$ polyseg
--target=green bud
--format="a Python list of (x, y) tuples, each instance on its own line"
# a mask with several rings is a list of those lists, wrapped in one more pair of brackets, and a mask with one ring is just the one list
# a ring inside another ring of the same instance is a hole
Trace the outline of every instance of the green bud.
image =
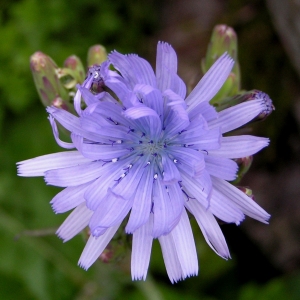
[(235, 160), (238, 166), (238, 170), (236, 179), (233, 182), (233, 184), (235, 184), (239, 182), (242, 178), (248, 171), (251, 165), (253, 160), (253, 156), (249, 156), (245, 157), (236, 159)]
[(87, 59), (87, 63), (88, 67), (90, 67), (94, 65), (98, 65), (107, 60), (107, 53), (105, 48), (101, 45), (95, 45), (91, 47), (90, 47), (88, 51)]
[(41, 100), (44, 106), (50, 106), (54, 100), (58, 97), (64, 99), (68, 99), (68, 94), (63, 85), (60, 81), (57, 74), (58, 68), (55, 62), (48, 56), (41, 52), (36, 52), (31, 56), (30, 61), (30, 66), (33, 76), (34, 82)]
[(234, 59), (235, 63), (231, 73), (221, 89), (219, 91), (216, 96), (212, 99), (210, 103), (218, 107), (220, 100), (221, 102), (223, 98), (232, 96), (239, 92), (240, 88), (240, 69), (238, 61), (238, 51), (237, 36), (234, 30), (230, 27), (226, 25), (216, 25), (213, 30), (209, 45), (205, 57), (202, 61), (201, 65), (203, 73), (206, 73), (218, 58), (226, 52)]
[(76, 85), (76, 84), (81, 83), (84, 81), (85, 77), (85, 71), (83, 65), (81, 61), (77, 56), (73, 55), (72, 55), (65, 60), (64, 64), (64, 68), (58, 70), (58, 75), (61, 81), (67, 89), (74, 89)]
[(216, 25), (213, 30), (209, 45), (204, 59), (202, 62), (202, 70), (205, 74), (208, 70), (219, 57), (226, 51), (236, 62), (238, 58), (237, 55), (238, 49), (237, 36), (234, 30), (230, 27), (226, 25)]
[(249, 197), (253, 200), (255, 200), (254, 194), (253, 194), (252, 190), (248, 187), (237, 186), (238, 189), (240, 190)]

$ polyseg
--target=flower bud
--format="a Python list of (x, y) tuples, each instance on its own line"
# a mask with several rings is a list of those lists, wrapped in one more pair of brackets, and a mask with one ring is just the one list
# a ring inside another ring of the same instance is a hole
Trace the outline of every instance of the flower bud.
[(107, 60), (107, 53), (105, 48), (101, 45), (95, 45), (91, 47), (90, 47), (88, 51), (87, 59), (87, 63), (88, 67), (90, 67), (94, 65), (99, 65), (103, 62)]
[(242, 178), (248, 171), (251, 165), (253, 160), (253, 156), (249, 156), (245, 157), (236, 159), (235, 160), (238, 166), (238, 170), (236, 179), (232, 182), (235, 184), (239, 182)]
[(30, 61), (30, 66), (33, 76), (34, 82), (41, 100), (44, 106), (48, 106), (52, 104), (52, 101), (58, 97), (60, 97), (63, 99), (68, 99), (68, 94), (63, 85), (60, 81), (57, 74), (58, 68), (55, 62), (48, 56), (41, 52), (36, 52), (31, 56)]
[(81, 83), (84, 81), (85, 77), (85, 73), (86, 73), (82, 63), (79, 57), (73, 55), (69, 57), (64, 61), (64, 69), (62, 70), (68, 71), (69, 75), (70, 75), (73, 77), (76, 82), (74, 86), (76, 86), (77, 83)]
[(216, 60), (225, 52), (226, 52), (234, 59), (235, 63), (231, 73), (226, 81), (223, 86), (217, 94), (211, 101), (210, 103), (217, 106), (222, 99), (226, 97), (235, 95), (240, 89), (240, 69), (238, 61), (238, 51), (237, 36), (234, 30), (230, 27), (226, 25), (216, 25), (213, 30), (209, 45), (205, 57), (202, 61), (202, 69), (203, 73), (206, 73)]
[(250, 90), (252, 91), (248, 91), (242, 92), (232, 97), (228, 97), (224, 98), (218, 102), (216, 107), (218, 111), (220, 111), (232, 106), (248, 101), (257, 100), (262, 100), (264, 105), (264, 109), (251, 121), (251, 123), (264, 120), (270, 115), (275, 108), (268, 94), (258, 90)]
[(245, 187), (239, 186), (237, 188), (240, 190), (249, 197), (253, 200), (255, 200), (255, 197), (252, 191), (249, 187)]

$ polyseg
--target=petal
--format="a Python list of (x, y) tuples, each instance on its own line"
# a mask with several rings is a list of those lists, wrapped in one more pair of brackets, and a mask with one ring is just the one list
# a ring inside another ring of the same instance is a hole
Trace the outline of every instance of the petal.
[(162, 236), (158, 238), (161, 248), (163, 256), (164, 261), (169, 279), (173, 283), (178, 281), (184, 279), (184, 277), (181, 265), (177, 254), (175, 242), (173, 238), (171, 232), (170, 234)]
[(132, 206), (133, 199), (125, 200), (124, 198), (117, 196), (110, 192), (105, 198), (102, 202), (105, 205), (100, 205), (94, 213), (90, 221), (89, 226), (91, 230), (91, 234), (96, 237), (100, 236), (105, 232), (107, 228), (115, 226), (121, 223), (128, 213)]
[(130, 153), (130, 149), (129, 151), (123, 144), (119, 145), (115, 143), (112, 141), (111, 145), (92, 144), (84, 143), (80, 146), (80, 151), (84, 157), (94, 160), (110, 160), (115, 158), (119, 158)]
[(167, 89), (171, 88), (172, 82), (172, 76), (177, 73), (177, 57), (176, 53), (172, 47), (168, 44), (163, 42), (159, 42), (157, 46), (156, 69), (156, 73), (157, 85), (159, 89), (163, 92)]
[(96, 96), (92, 94), (89, 90), (90, 89), (85, 88), (78, 84), (77, 87), (81, 94), (85, 102), (88, 106), (91, 105), (100, 103)]
[(59, 193), (52, 199), (50, 203), (55, 213), (63, 213), (68, 211), (76, 207), (82, 203), (82, 202), (86, 202), (83, 196), (86, 189), (91, 183), (89, 181), (88, 183), (81, 185), (73, 187), (68, 187)]
[(133, 69), (136, 79), (137, 79), (137, 83), (142, 84), (146, 84), (156, 88), (156, 78), (153, 70), (150, 64), (144, 59), (136, 55), (127, 55), (126, 57), (127, 59), (131, 69)]
[(145, 120), (141, 120), (143, 126), (142, 131), (146, 132), (150, 131), (150, 135), (154, 137), (158, 136), (160, 134), (162, 127), (160, 118), (156, 112), (156, 111), (146, 106), (140, 105), (142, 106), (138, 106), (132, 107), (127, 109), (124, 113), (125, 116), (131, 119), (136, 120), (143, 118), (146, 118), (147, 122), (145, 124)]
[(54, 137), (58, 145), (63, 148), (68, 149), (72, 149), (76, 147), (72, 144), (74, 143), (69, 143), (63, 142), (63, 141), (59, 139), (59, 133), (57, 128), (56, 123), (53, 117), (50, 115), (48, 118), (50, 122), (52, 129)]
[(238, 136), (222, 137), (221, 140), (221, 147), (216, 150), (210, 150), (208, 155), (214, 155), (219, 157), (234, 158), (240, 158), (252, 155), (256, 153), (269, 144), (269, 139), (265, 138), (247, 135), (242, 135)]
[(74, 186), (83, 184), (94, 180), (100, 176), (103, 172), (102, 168), (103, 162), (91, 162), (83, 164), (64, 168), (50, 170), (45, 172), (45, 180), (47, 184), (61, 187)]
[(187, 277), (193, 276), (198, 274), (198, 265), (197, 254), (196, 250), (193, 236), (191, 228), (187, 214), (184, 209), (179, 223), (170, 234), (163, 236), (159, 238), (168, 275), (172, 283)]
[(212, 66), (203, 77), (186, 99), (186, 104), (187, 102), (188, 107), (187, 111), (190, 112), (202, 102), (210, 101), (216, 94), (222, 86), (228, 77), (233, 66), (234, 62), (230, 56), (225, 52)]
[(200, 203), (194, 200), (189, 200), (185, 205), (192, 214), (194, 215), (199, 226), (208, 245), (220, 256), (225, 259), (230, 258), (230, 253), (226, 241), (222, 232), (215, 218), (211, 212), (203, 207)]
[(29, 177), (40, 176), (44, 176), (45, 172), (49, 170), (68, 167), (75, 166), (91, 162), (91, 160), (83, 157), (78, 151), (68, 151), (66, 152), (62, 152), (41, 156), (31, 159), (23, 161), (17, 163), (18, 171), (19, 176)]
[(210, 202), (209, 210), (217, 217), (223, 221), (227, 223), (234, 223), (238, 225), (243, 221), (245, 217), (241, 209), (234, 203), (227, 196), (220, 192), (216, 189), (213, 188), (211, 197)]
[(181, 181), (181, 178), (180, 173), (177, 168), (174, 162), (168, 156), (163, 153), (161, 153), (163, 169), (163, 183), (166, 184), (172, 184)]
[(221, 127), (221, 132), (224, 133), (231, 131), (242, 126), (250, 121), (262, 112), (265, 108), (265, 103), (261, 100), (253, 100), (242, 103), (226, 109), (218, 113), (218, 119), (209, 122), (209, 128)]
[(198, 118), (200, 114), (204, 119), (208, 122), (217, 118), (218, 118), (218, 114), (215, 108), (207, 102), (201, 102), (192, 110), (188, 113), (190, 120), (192, 121), (197, 118)]
[(230, 159), (225, 158), (221, 157), (216, 157), (208, 155), (206, 155), (205, 157), (204, 155), (205, 161), (205, 167), (209, 174), (217, 177), (220, 178), (231, 181), (235, 179), (236, 179), (236, 174), (238, 170), (238, 168), (237, 163)]
[(135, 231), (133, 234), (132, 245), (131, 264), (131, 268), (132, 280), (140, 280), (143, 279), (145, 281), (149, 265), (153, 238), (151, 232), (152, 234), (153, 220), (153, 215), (151, 215), (147, 223), (146, 223)]
[(168, 234), (178, 223), (184, 206), (184, 199), (179, 184), (175, 184), (166, 186), (158, 179), (154, 181), (153, 194), (153, 210), (154, 218), (153, 233), (153, 237), (156, 238), (162, 235)]
[(204, 191), (204, 188), (198, 179), (192, 177), (180, 168), (182, 179), (181, 186), (182, 184), (182, 189), (189, 198), (196, 198), (204, 207), (208, 208), (209, 204), (209, 202), (208, 195), (209, 197), (208, 191)]
[(133, 233), (144, 224), (148, 221), (150, 215), (152, 203), (152, 198), (153, 176), (153, 167), (148, 167), (143, 174), (138, 187), (137, 187), (135, 196), (128, 223), (127, 224), (125, 229), (127, 233)]
[[(82, 90), (78, 89), (75, 95), (74, 100), (74, 107), (76, 111), (79, 116), (82, 114), (81, 105), (81, 91)], [(89, 75), (85, 80), (82, 85), (85, 88), (90, 88), (94, 78), (93, 79), (93, 74), (89, 74)]]
[(128, 199), (132, 197), (135, 193), (138, 185), (145, 170), (145, 167), (148, 161), (149, 157), (144, 156), (135, 163), (128, 172), (123, 173), (124, 175), (120, 181), (117, 181), (118, 183), (112, 190), (113, 193), (125, 199)]
[(123, 55), (114, 50), (108, 57), (111, 62), (118, 71), (122, 74), (123, 78), (127, 79), (131, 85), (132, 89), (135, 84), (148, 84), (154, 87), (156, 86), (154, 71), (153, 70), (148, 62), (142, 58), (141, 58), (136, 55)]
[(88, 224), (93, 212), (86, 207), (85, 203), (82, 203), (72, 211), (72, 212), (63, 223), (59, 228), (56, 233), (61, 239), (65, 242), (71, 239), (86, 227)]
[(241, 191), (234, 186), (227, 182), (221, 179), (212, 177), (213, 185), (216, 190), (225, 195), (236, 205), (243, 211), (243, 213), (249, 216), (254, 219), (267, 224), (270, 217), (270, 215), (264, 210), (255, 202)]
[(169, 146), (166, 150), (169, 155), (173, 158), (173, 162), (180, 165), (180, 167), (185, 169), (186, 170), (191, 177), (200, 176), (205, 167), (204, 155), (200, 152), (193, 149), (186, 148), (182, 147), (173, 146)]
[(148, 107), (154, 110), (159, 115), (157, 116), (162, 116), (163, 114), (163, 100), (161, 92), (157, 89), (155, 89), (151, 86), (147, 85), (139, 84), (134, 87), (134, 93), (137, 95), (138, 99)]
[(178, 138), (174, 139), (174, 142), (178, 142), (182, 143), (185, 147), (189, 147), (198, 150), (204, 150), (202, 151), (212, 150), (217, 151), (214, 149), (219, 149), (221, 145), (221, 140), (222, 136), (219, 128), (214, 128), (216, 129), (208, 130), (204, 130), (200, 131), (197, 133), (196, 131), (192, 132), (188, 131), (183, 133), (178, 136)]
[(130, 169), (132, 166), (130, 158), (115, 162), (107, 163), (103, 166), (102, 173), (100, 177), (93, 183), (89, 186), (85, 193), (84, 197), (87, 203), (87, 207), (93, 210), (97, 209), (101, 202), (105, 197), (109, 189), (114, 187), (119, 179), (121, 180), (122, 176), (126, 169)]
[(120, 225), (120, 224), (117, 225), (108, 229), (102, 236), (95, 238), (94, 236), (90, 236), (88, 241), (80, 257), (78, 264), (81, 267), (86, 270), (97, 260), (115, 234), (118, 229)]

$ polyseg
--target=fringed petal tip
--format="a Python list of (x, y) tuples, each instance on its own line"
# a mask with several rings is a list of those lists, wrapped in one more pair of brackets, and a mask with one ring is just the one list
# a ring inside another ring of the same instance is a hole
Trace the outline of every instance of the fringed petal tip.
[(177, 282), (182, 281), (186, 279), (191, 277), (198, 276), (198, 269), (197, 271), (187, 274), (183, 275), (183, 274), (179, 277), (171, 277), (173, 278), (169, 277), (169, 278), (172, 284), (179, 283)]
[(264, 216), (261, 217), (264, 218), (260, 221), (265, 224), (269, 224), (269, 223), (271, 216), (271, 215), (266, 212), (265, 212)]
[(62, 233), (60, 228), (59, 227), (55, 234), (58, 235), (56, 236), (64, 242), (62, 243), (65, 243), (70, 240), (70, 238), (66, 238), (63, 233)]
[(78, 266), (86, 271), (88, 270), (90, 266), (86, 266), (79, 260), (78, 262)]
[(141, 281), (141, 280), (145, 281), (147, 276), (146, 274), (141, 275), (133, 274), (132, 273), (131, 279), (132, 277), (132, 281)]

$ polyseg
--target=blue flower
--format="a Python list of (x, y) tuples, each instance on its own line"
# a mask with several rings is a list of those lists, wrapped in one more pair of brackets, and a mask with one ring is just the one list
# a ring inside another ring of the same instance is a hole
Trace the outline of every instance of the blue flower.
[[(270, 216), (249, 197), (228, 182), (236, 179), (237, 165), (234, 159), (252, 155), (268, 145), (269, 139), (247, 135), (231, 136), (223, 135), (247, 123), (268, 108), (265, 95), (229, 108), (218, 113), (209, 102), (223, 85), (235, 62), (226, 54), (222, 55), (204, 76), (190, 94), (186, 98), (186, 86), (177, 74), (177, 55), (169, 44), (159, 42), (157, 47), (156, 74), (149, 63), (136, 55), (124, 55), (113, 51), (103, 65), (91, 67), (85, 82), (80, 85), (74, 99), (74, 106), (78, 116), (54, 107), (47, 108), (55, 139), (61, 147), (75, 150), (46, 155), (18, 163), (19, 176), (44, 176), (47, 184), (65, 188), (52, 199), (51, 204), (55, 213), (62, 213), (74, 209), (57, 231), (58, 236), (67, 242), (88, 225), (91, 233), (78, 264), (85, 269), (89, 268), (104, 250), (124, 220), (129, 216), (125, 229), (126, 233), (132, 234), (132, 246), (131, 269), (133, 279), (145, 279), (149, 265), (152, 242), (156, 237), (159, 241), (170, 281), (175, 282), (198, 273), (197, 253), (187, 211), (194, 216), (208, 244), (217, 254), (226, 259), (231, 257), (224, 237), (215, 217), (225, 222), (239, 224), (247, 215), (266, 224)], [(59, 138), (56, 121), (70, 132), (72, 143), (64, 142)]]

